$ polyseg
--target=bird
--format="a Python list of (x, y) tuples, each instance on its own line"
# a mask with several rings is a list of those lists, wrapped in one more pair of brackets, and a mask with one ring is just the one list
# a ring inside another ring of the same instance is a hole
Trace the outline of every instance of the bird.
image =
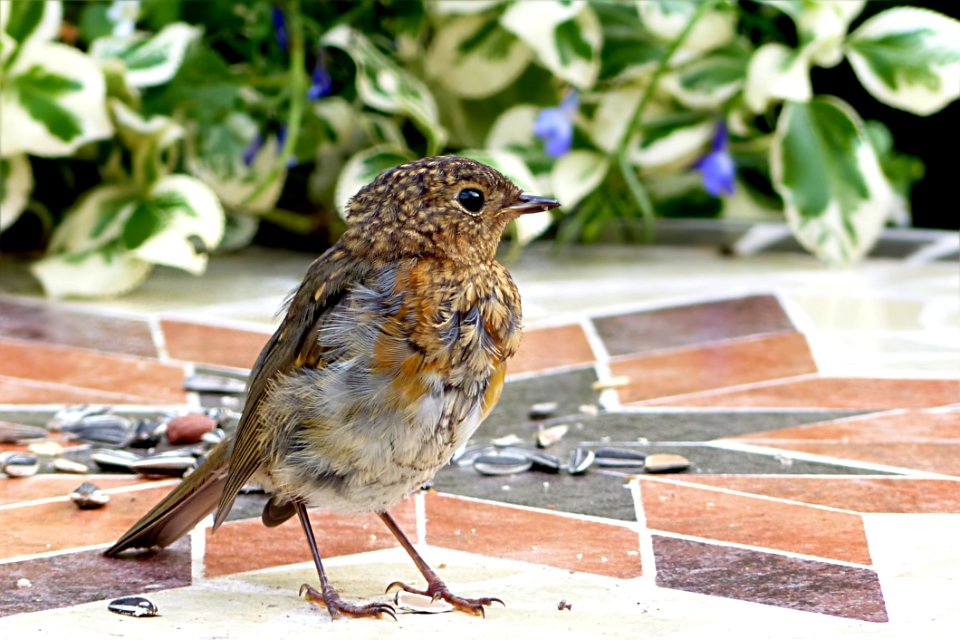
[(346, 229), (336, 243), (311, 263), (301, 284), (285, 301), (285, 315), (257, 358), (249, 378), (245, 403), (235, 434), (218, 444), (199, 467), (103, 552), (113, 558), (127, 550), (169, 546), (216, 509), (212, 530), (222, 526), (242, 486), (256, 482), (269, 496), (260, 519), (269, 528), (298, 516), (320, 580), (319, 590), (304, 583), (299, 596), (327, 609), (331, 617), (394, 617), (395, 609), (387, 603), (346, 601), (330, 584), (308, 516), (307, 507), (325, 507), (340, 513), (376, 513), (412, 559), (428, 585), (423, 590), (398, 581), (386, 587), (444, 600), (456, 609), (485, 617), (485, 607), (504, 602), (496, 597), (468, 598), (455, 595), (419, 554), (387, 510), (431, 480), (471, 436), (498, 401), (504, 385), (507, 361), (519, 348), (522, 332), (521, 300), (514, 280), (495, 254), (506, 224), (520, 216), (561, 206), (556, 200), (525, 193), (500, 171), (474, 160), (453, 155), (422, 158), (387, 169), (348, 200)]

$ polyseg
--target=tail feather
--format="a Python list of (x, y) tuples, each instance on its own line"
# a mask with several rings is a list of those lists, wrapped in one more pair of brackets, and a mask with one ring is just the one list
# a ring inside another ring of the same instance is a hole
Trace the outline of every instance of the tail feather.
[(135, 548), (164, 547), (170, 545), (190, 530), (216, 508), (226, 484), (229, 457), (230, 441), (225, 440), (210, 452), (206, 461), (138, 521), (112, 546), (104, 552), (104, 556), (115, 556), (126, 549)]

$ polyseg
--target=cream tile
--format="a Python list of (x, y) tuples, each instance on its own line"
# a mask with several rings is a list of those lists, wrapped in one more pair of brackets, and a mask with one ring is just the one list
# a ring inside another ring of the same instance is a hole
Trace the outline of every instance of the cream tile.
[(807, 334), (807, 340), (821, 373), (826, 376), (847, 377), (874, 377), (878, 376), (918, 378), (960, 378), (960, 327), (956, 330), (883, 332), (873, 331), (816, 331)]

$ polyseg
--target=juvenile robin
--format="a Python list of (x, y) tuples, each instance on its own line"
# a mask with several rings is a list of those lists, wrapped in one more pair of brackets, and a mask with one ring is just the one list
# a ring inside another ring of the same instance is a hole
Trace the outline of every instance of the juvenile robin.
[(342, 513), (375, 512), (411, 557), (428, 584), (423, 591), (397, 581), (387, 586), (444, 600), (458, 609), (478, 615), (498, 599), (456, 597), (419, 555), (387, 510), (427, 482), (470, 437), (500, 398), (508, 359), (517, 351), (521, 336), (521, 303), (515, 283), (494, 255), (506, 223), (519, 216), (560, 206), (555, 200), (528, 195), (495, 169), (464, 157), (445, 156), (421, 159), (387, 170), (350, 199), (347, 228), (338, 243), (312, 263), (301, 285), (288, 301), (285, 317), (260, 354), (251, 372), (246, 402), (236, 434), (213, 449), (207, 460), (104, 553), (112, 557), (127, 549), (170, 545), (216, 508), (214, 531), (224, 522), (241, 487), (250, 482), (259, 483), (270, 496), (261, 518), (270, 528), (298, 515), (320, 577), (320, 591), (303, 584), (300, 595), (327, 608), (332, 617), (394, 617), (394, 609), (385, 603), (353, 603), (344, 601), (327, 579), (306, 509), (321, 505)]

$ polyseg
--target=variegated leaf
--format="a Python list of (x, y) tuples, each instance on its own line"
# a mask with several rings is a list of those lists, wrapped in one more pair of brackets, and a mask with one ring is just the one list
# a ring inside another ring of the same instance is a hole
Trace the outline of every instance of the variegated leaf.
[[(636, 5), (644, 25), (649, 31), (665, 41), (672, 41), (679, 37), (694, 13), (697, 4), (688, 0), (637, 0)], [(687, 56), (678, 56), (681, 60), (693, 53), (702, 53), (721, 46), (731, 40), (735, 34), (736, 14), (727, 8), (710, 10), (700, 18), (680, 46), (680, 50), (687, 53)]]
[(353, 155), (346, 163), (340, 173), (336, 187), (335, 200), (336, 207), (342, 217), (346, 218), (348, 204), (350, 199), (363, 187), (370, 183), (383, 171), (399, 164), (412, 160), (413, 156), (410, 152), (404, 149), (391, 146), (382, 145), (364, 149)]
[(666, 74), (662, 80), (663, 88), (685, 106), (707, 110), (717, 108), (736, 93), (744, 85), (750, 52), (742, 42), (732, 41), (726, 45), (713, 51), (673, 72)]
[(589, 89), (596, 83), (600, 67), (600, 52), (602, 45), (602, 31), (600, 23), (592, 8), (582, 0), (543, 0), (538, 2), (516, 2), (501, 16), (500, 23), (534, 51), (540, 63), (555, 75), (581, 89)]
[(0, 158), (0, 231), (6, 229), (16, 221), (26, 206), (34, 185), (31, 166), (26, 154), (19, 154), (8, 158)]
[(496, 120), (488, 133), (485, 146), (490, 149), (507, 148), (512, 146), (529, 147), (534, 144), (535, 138), (533, 133), (534, 123), (541, 108), (531, 104), (522, 104), (513, 106), (501, 114)]
[(521, 41), (500, 26), (495, 16), (470, 15), (452, 19), (442, 25), (426, 54), (425, 67), (427, 74), (437, 83), (456, 95), (472, 99), (487, 97), (500, 91), (513, 82), (527, 67), (533, 55), (532, 51)]
[(847, 264), (864, 256), (879, 237), (893, 205), (893, 192), (879, 165), (874, 150), (865, 135), (858, 117), (849, 105), (833, 98), (816, 98), (807, 103), (788, 103), (781, 114), (770, 152), (771, 173), (774, 186), (784, 200), (788, 222), (799, 242), (825, 262), (832, 264)]
[(117, 296), (133, 290), (146, 279), (152, 268), (151, 263), (123, 252), (105, 251), (83, 253), (74, 255), (60, 254), (47, 257), (32, 264), (30, 270), (40, 281), (47, 295), (54, 298), (61, 298), (70, 296), (83, 297), (104, 297)]
[(182, 23), (173, 23), (165, 27), (153, 36), (138, 33), (128, 37), (106, 36), (96, 40), (91, 44), (90, 55), (99, 60), (117, 59), (125, 64), (129, 83), (136, 87), (150, 87), (165, 83), (172, 79), (180, 67), (188, 46), (202, 34), (201, 29)]
[(714, 121), (699, 114), (681, 113), (645, 121), (640, 134), (631, 141), (628, 147), (629, 158), (634, 164), (645, 167), (658, 167), (668, 165), (687, 165), (694, 161), (713, 137), (716, 125)]
[(877, 99), (892, 106), (921, 115), (930, 115), (960, 97), (960, 22), (938, 13), (911, 7), (899, 7), (882, 12), (865, 21), (849, 38), (846, 55), (863, 85)]
[(0, 96), (0, 137), (3, 141), (0, 152), (5, 157), (24, 152), (40, 156), (57, 156), (70, 155), (82, 144), (107, 137), (112, 134), (113, 129), (106, 110), (104, 78), (96, 62), (73, 47), (56, 43), (37, 42), (21, 49), (7, 74)]
[(755, 51), (748, 66), (744, 97), (747, 106), (757, 113), (763, 112), (771, 101), (788, 100), (803, 102), (809, 100), (812, 95), (809, 70), (810, 69), (809, 50), (803, 49), (795, 50), (777, 43), (765, 44)]
[(433, 13), (440, 14), (472, 14), (486, 12), (486, 11), (504, 3), (505, 0), (431, 0), (425, 4), (427, 9)]
[(440, 124), (436, 102), (424, 84), (408, 72), (395, 64), (390, 58), (381, 52), (360, 32), (341, 25), (328, 32), (321, 40), (323, 44), (341, 49), (353, 58), (357, 70), (356, 85), (359, 96), (369, 106), (388, 112), (409, 116), (429, 138), (432, 151), (438, 151), (444, 144), (446, 133)]
[(609, 162), (605, 155), (595, 151), (583, 150), (573, 150), (557, 160), (550, 174), (553, 195), (557, 198), (565, 209), (572, 209), (585, 197), (593, 191), (606, 177), (609, 167)]
[(8, 1), (0, 2), (0, 32), (5, 33), (19, 46), (24, 47), (52, 40), (58, 36), (62, 20), (62, 3), (58, 0), (32, 0), (28, 1), (12, 2)]
[(616, 149), (626, 132), (635, 111), (642, 97), (643, 90), (632, 85), (605, 91), (602, 96), (592, 119), (585, 127), (591, 139), (596, 146), (607, 153), (611, 153)]
[(814, 64), (824, 67), (833, 67), (841, 61), (843, 54), (842, 46), (850, 24), (861, 12), (867, 0), (845, 0), (841, 2), (834, 0), (816, 0), (807, 3), (795, 20), (801, 41), (801, 45), (809, 49), (811, 60)]

